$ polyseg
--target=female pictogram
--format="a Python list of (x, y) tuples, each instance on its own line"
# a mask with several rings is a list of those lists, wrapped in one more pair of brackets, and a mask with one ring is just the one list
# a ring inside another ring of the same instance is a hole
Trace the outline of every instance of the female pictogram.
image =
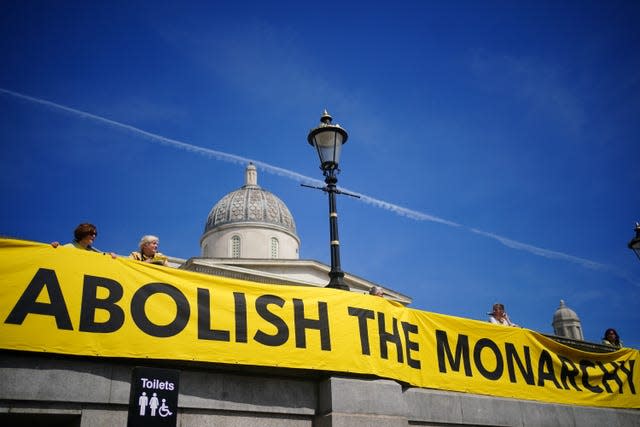
[(149, 405), (151, 409), (151, 416), (155, 416), (156, 414), (156, 409), (158, 408), (159, 402), (158, 398), (157, 397), (157, 393), (153, 393), (152, 396), (149, 401)]

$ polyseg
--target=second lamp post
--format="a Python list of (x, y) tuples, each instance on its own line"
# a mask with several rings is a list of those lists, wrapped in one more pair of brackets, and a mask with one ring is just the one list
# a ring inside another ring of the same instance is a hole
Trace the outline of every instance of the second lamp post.
[(342, 193), (337, 188), (337, 175), (340, 171), (338, 167), (341, 153), (342, 146), (348, 139), (347, 131), (336, 124), (331, 124), (332, 118), (326, 110), (321, 117), (321, 122), (317, 128), (311, 130), (307, 138), (310, 145), (316, 148), (320, 161), (320, 167), (325, 177), (326, 187), (321, 189), (329, 194), (330, 241), (331, 259), (331, 269), (329, 273), (330, 280), (327, 287), (349, 291), (349, 287), (344, 280), (344, 273), (341, 268), (340, 261), (340, 253), (338, 231), (338, 217), (336, 207), (336, 194)]
[(628, 248), (633, 250), (636, 255), (637, 255), (638, 259), (640, 259), (640, 223), (636, 223), (635, 230), (635, 236), (628, 244)]

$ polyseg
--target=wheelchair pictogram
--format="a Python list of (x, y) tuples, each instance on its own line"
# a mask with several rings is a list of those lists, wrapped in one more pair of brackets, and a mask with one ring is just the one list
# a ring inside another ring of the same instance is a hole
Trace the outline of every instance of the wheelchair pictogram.
[(161, 417), (165, 417), (169, 416), (173, 414), (169, 409), (169, 408), (166, 404), (166, 398), (165, 400), (163, 397), (161, 406), (159, 408), (158, 413)]

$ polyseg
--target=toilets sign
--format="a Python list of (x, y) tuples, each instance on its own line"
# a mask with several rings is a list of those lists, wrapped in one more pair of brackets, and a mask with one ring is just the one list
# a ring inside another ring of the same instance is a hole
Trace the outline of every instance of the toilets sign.
[(137, 367), (132, 370), (129, 410), (127, 427), (133, 427), (176, 426), (178, 397), (179, 371), (175, 370)]

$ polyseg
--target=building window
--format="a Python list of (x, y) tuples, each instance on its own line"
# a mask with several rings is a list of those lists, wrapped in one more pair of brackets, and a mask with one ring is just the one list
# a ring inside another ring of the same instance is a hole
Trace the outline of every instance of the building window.
[(240, 258), (241, 252), (241, 241), (240, 236), (234, 235), (231, 239), (231, 257), (234, 258)]
[(277, 238), (273, 237), (271, 239), (271, 258), (276, 260), (279, 256), (279, 242)]

